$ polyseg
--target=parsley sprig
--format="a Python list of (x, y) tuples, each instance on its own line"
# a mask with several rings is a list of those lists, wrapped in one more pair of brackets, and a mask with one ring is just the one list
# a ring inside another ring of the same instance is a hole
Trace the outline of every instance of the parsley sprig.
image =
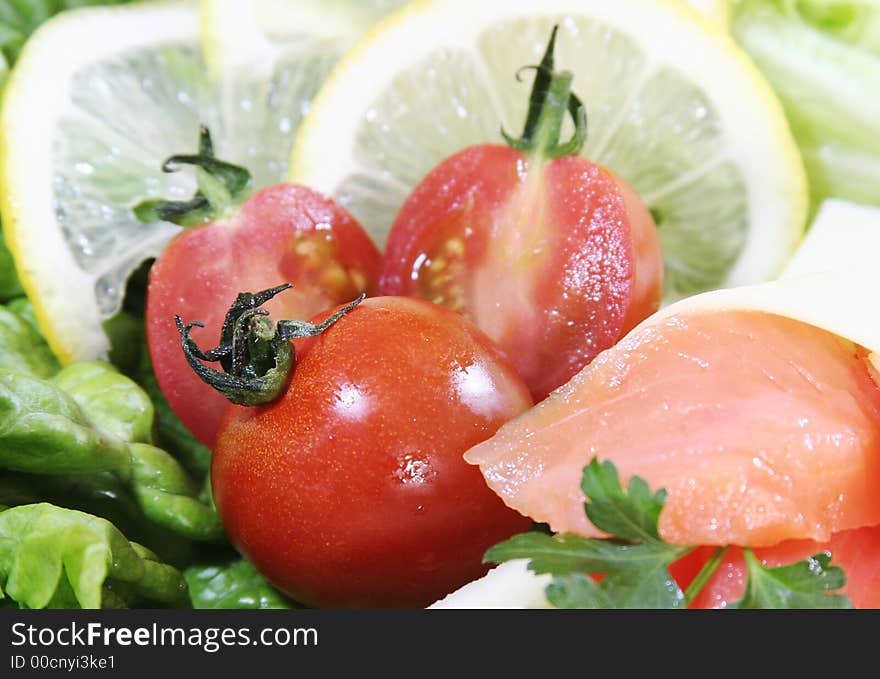
[[(557, 608), (602, 608), (675, 609), (686, 608), (710, 579), (726, 554), (726, 547), (719, 547), (707, 561), (685, 593), (669, 572), (669, 566), (697, 547), (666, 543), (659, 534), (659, 517), (666, 500), (666, 492), (663, 488), (653, 494), (644, 479), (633, 475), (624, 490), (614, 463), (594, 458), (584, 469), (581, 487), (587, 499), (584, 506), (587, 518), (611, 538), (587, 538), (570, 534), (523, 533), (492, 547), (485, 554), (483, 561), (497, 563), (527, 557), (532, 572), (554, 576), (545, 593), (549, 602)], [(743, 549), (748, 581), (744, 597), (732, 606), (738, 608), (847, 608), (852, 606), (847, 596), (833, 593), (844, 586), (846, 580), (842, 568), (830, 565), (830, 553), (820, 553), (794, 564), (778, 567), (765, 567), (749, 549)]]
[(767, 567), (761, 564), (750, 550), (744, 550), (744, 554), (748, 576), (747, 587), (743, 598), (737, 604), (737, 608), (775, 608), (779, 609), (832, 608), (840, 609), (853, 607), (850, 601), (845, 595), (831, 593), (842, 588), (846, 582), (844, 571), (839, 567), (829, 565), (832, 557), (829, 552), (821, 552), (796, 563), (778, 567)]

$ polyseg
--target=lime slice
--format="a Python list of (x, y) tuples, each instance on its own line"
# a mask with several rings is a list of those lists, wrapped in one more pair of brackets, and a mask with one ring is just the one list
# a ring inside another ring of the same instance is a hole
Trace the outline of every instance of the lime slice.
[(521, 65), (538, 62), (553, 24), (560, 23), (556, 65), (574, 72), (574, 89), (587, 105), (590, 133), (583, 154), (621, 174), (640, 193), (657, 219), (665, 259), (667, 300), (715, 287), (768, 279), (778, 274), (803, 233), (808, 197), (804, 170), (779, 102), (752, 63), (723, 32), (682, 3), (647, 0), (522, 0), (514, 4), (503, 0), (429, 0), (412, 4), (382, 22), (348, 53), (319, 92), (294, 144), (289, 177), (337, 197), (382, 242), (409, 190), (441, 159), (470, 144), (502, 141), (498, 130), (519, 131), (525, 116), (529, 84), (513, 78)]
[(227, 150), (233, 157), (240, 158), (254, 173), (255, 184), (260, 187), (284, 179), (294, 135), (318, 88), (341, 56), (364, 32), (389, 11), (403, 4), (403, 0), (258, 0), (248, 2), (238, 0), (201, 0), (201, 34), (203, 53), (210, 72), (221, 88), (220, 107), (227, 131)]
[[(64, 362), (106, 356), (110, 345), (101, 323), (119, 311), (128, 275), (145, 259), (157, 255), (179, 228), (168, 223), (140, 224), (130, 208), (146, 197), (189, 198), (195, 188), (191, 173), (162, 174), (159, 167), (170, 154), (196, 151), (199, 123), (210, 126), (219, 157), (249, 167), (258, 187), (284, 178), (291, 135), (299, 121), (301, 94), (313, 92), (335, 55), (320, 53), (328, 45), (318, 39), (296, 53), (293, 37), (274, 68), (284, 69), (284, 76), (259, 86), (263, 99), (244, 95), (224, 78), (210, 79), (201, 52), (200, 31), (210, 33), (214, 66), (224, 72), (233, 62), (218, 60), (223, 40), (230, 42), (229, 55), (241, 54), (240, 44), (253, 35), (214, 34), (206, 28), (223, 15), (209, 1), (204, 24), (200, 25), (199, 3), (178, 1), (65, 11), (42, 26), (27, 43), (8, 80), (2, 113), (0, 152), (1, 198), (4, 233), (26, 292), (33, 302), (38, 322), (52, 349)], [(317, 1), (296, 4), (314, 10), (304, 30), (323, 28), (317, 10), (324, 4)], [(238, 10), (278, 3), (232, 3)]]

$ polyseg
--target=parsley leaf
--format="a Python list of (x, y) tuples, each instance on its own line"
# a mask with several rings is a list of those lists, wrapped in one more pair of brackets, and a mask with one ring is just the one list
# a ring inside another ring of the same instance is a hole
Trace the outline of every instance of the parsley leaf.
[(547, 601), (556, 608), (565, 609), (676, 609), (686, 607), (686, 601), (681, 589), (664, 566), (655, 563), (655, 566), (636, 571), (617, 573), (609, 576), (598, 582), (588, 575), (576, 574), (555, 577), (546, 589)]
[(626, 492), (622, 488), (617, 470), (611, 461), (600, 463), (596, 457), (584, 468), (581, 487), (588, 500), (585, 504), (585, 510), (589, 519), (596, 527), (623, 540), (662, 543), (658, 530), (658, 519), (666, 498), (666, 491), (662, 489), (652, 495), (647, 483), (636, 475), (630, 479)]
[(615, 608), (614, 603), (602, 590), (597, 582), (591, 576), (580, 574), (572, 574), (564, 576), (555, 577), (545, 590), (546, 598), (551, 605), (560, 609), (608, 609)]
[[(617, 470), (611, 462), (600, 463), (595, 457), (583, 471), (582, 488), (588, 500), (584, 505), (587, 515), (596, 527), (612, 535), (614, 539), (586, 538), (570, 534), (550, 535), (532, 532), (519, 535), (488, 549), (484, 561), (501, 562), (518, 558), (530, 558), (529, 568), (536, 573), (548, 573), (556, 576), (547, 589), (548, 602), (560, 608), (677, 608), (685, 605), (685, 595), (669, 573), (668, 566), (693, 548), (663, 542), (659, 535), (658, 519), (667, 494), (662, 490), (652, 495), (646, 481), (632, 476), (626, 490), (622, 487)], [(605, 575), (601, 582), (596, 582), (588, 573)]]
[[(569, 534), (523, 533), (496, 545), (485, 552), (484, 561), (498, 563), (515, 559), (529, 559), (529, 569), (536, 573), (554, 576), (546, 591), (547, 600), (558, 608), (684, 608), (711, 579), (728, 550), (720, 546), (708, 560), (684, 593), (667, 568), (695, 547), (665, 543), (659, 534), (659, 517), (666, 499), (666, 491), (661, 489), (653, 493), (643, 479), (633, 475), (624, 490), (614, 463), (594, 458), (584, 469), (581, 487), (587, 499), (584, 505), (587, 516), (596, 527), (612, 537), (604, 539), (590, 538)], [(764, 567), (750, 550), (746, 549), (747, 588), (743, 599), (732, 606), (742, 608), (846, 608), (852, 606), (847, 596), (832, 593), (843, 587), (846, 581), (842, 568), (830, 566), (831, 554), (821, 553), (791, 565), (774, 568)]]
[(636, 571), (652, 567), (658, 563), (672, 563), (691, 549), (662, 542), (634, 544), (612, 540), (586, 538), (571, 534), (546, 535), (542, 533), (532, 532), (514, 536), (508, 540), (492, 547), (485, 553), (484, 560), (496, 563), (522, 558), (530, 559), (529, 569), (536, 573), (560, 575), (579, 573), (612, 573), (618, 571)]
[(851, 608), (852, 604), (847, 596), (829, 593), (841, 589), (846, 583), (845, 574), (840, 567), (830, 566), (831, 554), (823, 551), (795, 564), (777, 567), (764, 567), (750, 549), (744, 549), (744, 555), (748, 578), (744, 597), (733, 606), (737, 608), (812, 609), (836, 609)]

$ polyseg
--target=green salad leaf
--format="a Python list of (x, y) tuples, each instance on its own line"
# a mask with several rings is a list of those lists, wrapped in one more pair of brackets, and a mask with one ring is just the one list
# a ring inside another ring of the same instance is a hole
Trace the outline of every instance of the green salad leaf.
[(71, 396), (82, 409), (92, 423), (126, 442), (152, 443), (152, 431), (154, 416), (153, 406), (148, 395), (135, 382), (118, 372), (113, 365), (102, 361), (82, 361), (66, 367), (53, 377), (53, 383)]
[(27, 322), (36, 333), (42, 337), (36, 318), (35, 311), (32, 303), (27, 297), (22, 295), (9, 300), (5, 303), (5, 307), (19, 316), (23, 320)]
[(243, 559), (237, 559), (218, 564), (193, 566), (183, 571), (188, 584), (191, 601), (194, 608), (201, 609), (284, 609), (297, 608), (297, 604), (273, 588), (256, 570), (249, 562)]
[[(147, 423), (142, 421), (144, 400), (138, 387), (132, 381), (117, 373), (111, 374), (112, 380), (121, 393), (129, 390), (137, 393), (125, 407), (112, 412), (100, 391), (89, 390), (90, 380), (78, 380), (75, 373), (70, 378), (72, 394), (52, 382), (14, 373), (0, 371), (0, 468), (21, 473), (55, 475), (110, 473), (126, 484), (146, 517), (158, 524), (184, 536), (198, 540), (218, 540), (224, 537), (223, 527), (212, 505), (201, 496), (201, 489), (175, 458), (162, 449), (133, 440)], [(85, 408), (76, 401), (78, 396)]]
[(124, 4), (133, 0), (0, 0), (0, 51), (9, 63), (14, 63), (27, 39), (40, 25), (61, 11), (81, 7), (104, 5)]
[[(159, 555), (163, 561), (182, 568), (198, 559), (206, 559), (214, 550), (207, 550), (212, 544), (194, 541), (154, 522), (145, 515), (129, 484), (110, 472), (92, 474), (58, 475), (32, 474), (2, 470), (0, 474), (0, 504), (9, 507), (43, 502), (101, 517), (109, 521), (131, 540), (140, 543)], [(222, 549), (219, 542), (216, 549)]]
[(0, 594), (27, 608), (100, 608), (104, 606), (124, 606), (147, 605), (186, 606), (188, 602), (186, 582), (178, 570), (157, 560), (154, 554), (138, 544), (129, 542), (109, 521), (87, 514), (42, 503), (9, 508), (0, 512)]
[(156, 379), (148, 353), (144, 347), (137, 380), (152, 401), (155, 412), (154, 436), (156, 444), (172, 453), (191, 473), (198, 477), (205, 477), (210, 467), (211, 451), (198, 440), (181, 421), (174, 412), (161, 390)]
[[(549, 574), (554, 577), (544, 592), (548, 602), (557, 608), (676, 609), (685, 608), (711, 579), (726, 553), (726, 547), (720, 547), (711, 555), (686, 591), (682, 590), (669, 571), (670, 565), (696, 548), (667, 543), (659, 535), (659, 520), (666, 498), (665, 489), (652, 493), (647, 483), (637, 475), (631, 478), (625, 490), (621, 484), (616, 467), (610, 461), (600, 462), (595, 457), (584, 469), (581, 487), (586, 498), (585, 513), (596, 528), (608, 534), (609, 538), (590, 538), (569, 534), (552, 535), (537, 531), (517, 535), (488, 549), (483, 561), (499, 563), (515, 559), (529, 559), (528, 568), (538, 574)], [(830, 566), (831, 554), (819, 554), (794, 564), (776, 568), (765, 568), (749, 550), (744, 550), (747, 564), (747, 589), (739, 607), (766, 608), (838, 608), (851, 606), (848, 597), (835, 592), (845, 585), (846, 580), (842, 568)]]
[(0, 372), (0, 467), (12, 471), (53, 474), (75, 474), (111, 471), (124, 478), (130, 477), (130, 454), (126, 442), (101, 429), (94, 427), (80, 407), (71, 396), (48, 381), (16, 373)]
[(0, 369), (43, 378), (52, 376), (59, 370), (60, 365), (43, 338), (34, 329), (30, 322), (8, 307), (0, 306)]
[(824, 198), (832, 196), (867, 204), (880, 205), (880, 3), (870, 0), (739, 0), (733, 4), (732, 32), (737, 41), (752, 57), (780, 98), (803, 156), (810, 181), (814, 210)]
[[(23, 290), (17, 275), (12, 255), (7, 248), (3, 239), (2, 228), (0, 228), (0, 302), (23, 295)], [(2, 68), (3, 63), (0, 63), (0, 89), (1, 91), (5, 74)]]

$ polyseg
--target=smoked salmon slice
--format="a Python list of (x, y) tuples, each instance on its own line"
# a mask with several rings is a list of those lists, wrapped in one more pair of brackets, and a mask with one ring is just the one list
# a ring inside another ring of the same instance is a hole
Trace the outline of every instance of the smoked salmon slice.
[(582, 469), (593, 457), (614, 462), (623, 479), (639, 474), (653, 488), (666, 488), (669, 494), (659, 520), (662, 538), (675, 544), (768, 546), (796, 538), (825, 542), (835, 533), (880, 524), (880, 389), (872, 378), (866, 351), (826, 330), (769, 312), (730, 309), (661, 316), (640, 326), (539, 405), (503, 426), (493, 438), (469, 450), (465, 459), (479, 465), (488, 483), (510, 506), (557, 531), (600, 536), (585, 516), (580, 483)]

